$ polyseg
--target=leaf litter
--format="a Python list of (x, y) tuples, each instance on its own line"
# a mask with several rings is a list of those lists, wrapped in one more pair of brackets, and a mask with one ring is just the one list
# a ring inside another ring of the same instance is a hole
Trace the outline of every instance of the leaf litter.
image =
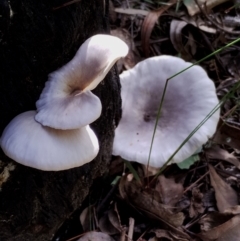
[[(119, 157), (113, 157), (108, 174), (103, 181), (96, 180), (93, 186), (88, 198), (80, 209), (74, 222), (78, 222), (78, 228), (72, 233), (65, 229), (58, 241), (66, 240), (147, 241), (173, 240), (196, 241), (235, 241), (240, 240), (240, 207), (239, 203), (240, 183), (240, 114), (239, 102), (240, 92), (238, 88), (235, 93), (223, 104), (221, 111), (221, 119), (214, 137), (203, 148), (201, 152), (189, 158), (190, 164), (182, 168), (176, 164), (168, 166), (161, 175), (157, 175), (159, 170), (148, 168), (132, 162), (132, 167)], [(144, 58), (164, 54), (178, 56), (188, 61), (195, 62), (237, 38), (240, 32), (239, 6), (233, 1), (223, 0), (213, 0), (209, 1), (195, 0), (171, 1), (133, 0), (112, 0), (110, 4), (110, 13), (111, 33), (119, 37), (128, 44), (130, 50), (128, 56), (117, 64), (119, 72), (131, 68)], [(217, 93), (220, 100), (239, 81), (240, 45), (236, 44), (201, 63), (217, 87)]]

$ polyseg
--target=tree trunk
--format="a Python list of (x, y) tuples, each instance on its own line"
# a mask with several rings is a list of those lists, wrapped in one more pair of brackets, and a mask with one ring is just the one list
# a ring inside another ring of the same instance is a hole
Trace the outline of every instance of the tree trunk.
[[(49, 73), (64, 65), (72, 58), (79, 47), (88, 37), (98, 33), (105, 33), (109, 32), (108, 19), (108, 0), (80, 0), (66, 6), (67, 0), (0, 0), (0, 56), (1, 60), (0, 69), (0, 134), (15, 115), (23, 112), (36, 109), (35, 102), (39, 97)], [(0, 149), (0, 240), (23, 241), (30, 241), (51, 240), (55, 232), (63, 222), (67, 218), (79, 207), (86, 196), (92, 183), (93, 179), (103, 174), (111, 157), (111, 151), (114, 132), (114, 128), (120, 117), (120, 108), (121, 104), (119, 80), (114, 67), (101, 84), (93, 92), (101, 99), (103, 108), (101, 117), (91, 125), (99, 140), (100, 146), (100, 152), (94, 161), (81, 167), (59, 172), (46, 172), (23, 166), (6, 157)]]

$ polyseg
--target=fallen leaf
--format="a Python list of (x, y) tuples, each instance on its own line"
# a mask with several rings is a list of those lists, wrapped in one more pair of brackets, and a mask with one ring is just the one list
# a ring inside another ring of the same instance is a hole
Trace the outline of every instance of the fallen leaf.
[(80, 215), (80, 222), (84, 231), (88, 231), (91, 230), (91, 229), (95, 223), (94, 220), (94, 214), (93, 216), (94, 212), (94, 206), (91, 205), (84, 209)]
[(111, 235), (118, 234), (119, 232), (119, 230), (114, 227), (109, 220), (109, 218), (107, 214), (106, 214), (102, 216), (99, 221), (99, 227), (100, 231), (105, 233), (109, 235)]
[(226, 123), (222, 120), (220, 119), (218, 126), (217, 131), (214, 136), (213, 140), (217, 143), (220, 144), (225, 144), (230, 146), (233, 148), (240, 149), (240, 137), (239, 139), (240, 133), (240, 129), (236, 127), (230, 125)]
[(99, 223), (99, 227), (100, 231), (101, 231), (110, 235), (116, 234), (120, 233), (121, 229), (121, 225), (120, 224), (117, 215), (113, 209), (110, 209), (107, 213), (100, 218)]
[[(209, 10), (225, 2), (230, 1), (228, 0), (198, 0), (198, 2), (201, 8), (208, 11)], [(196, 4), (195, 0), (183, 0), (184, 5), (186, 6), (189, 14), (190, 15), (192, 16), (200, 12), (199, 6)], [(208, 9), (205, 9), (206, 8)]]
[[(239, 229), (240, 223), (240, 215), (237, 215), (233, 217), (224, 217), (223, 214), (215, 215), (217, 214), (211, 214), (202, 219), (200, 223), (201, 223), (206, 226), (209, 224), (209, 229), (206, 230), (197, 235), (204, 241), (238, 241), (240, 236), (240, 227)], [(223, 221), (222, 223), (214, 227), (215, 221), (219, 221), (219, 220)]]
[[(184, 45), (182, 40), (183, 34), (182, 36), (182, 31), (186, 26), (188, 23), (184, 21), (176, 20), (173, 19), (171, 22), (170, 27), (170, 39), (176, 51), (180, 53), (182, 58), (187, 61), (191, 60), (193, 55), (196, 53), (189, 53), (188, 50), (189, 47), (186, 45), (193, 45), (194, 43), (195, 42), (186, 41), (188, 42)], [(195, 52), (196, 50), (196, 45), (195, 47)]]
[(206, 150), (205, 153), (208, 157), (208, 158), (213, 159), (217, 159), (224, 160), (234, 165), (239, 169), (240, 169), (240, 163), (239, 161), (234, 155), (223, 149), (218, 146), (212, 146), (212, 147)]
[(225, 210), (224, 214), (225, 213), (228, 214), (232, 214), (235, 215), (240, 214), (240, 206), (238, 205), (236, 206), (230, 207), (229, 209)]
[(207, 215), (202, 217), (199, 221), (200, 227), (202, 232), (206, 232), (213, 229), (214, 228), (221, 225), (226, 222), (230, 220), (234, 215), (226, 213), (212, 212), (208, 214)]
[(144, 188), (135, 179), (131, 179), (131, 181), (128, 181), (128, 175), (122, 177), (119, 185), (119, 189), (121, 197), (125, 200), (131, 205), (137, 209), (142, 211), (145, 215), (152, 219), (158, 220), (167, 224), (169, 224), (175, 227), (179, 227), (183, 224), (184, 217), (183, 213), (179, 212), (180, 213), (174, 213), (169, 206), (165, 205), (160, 202), (161, 199), (158, 193), (154, 190)]
[(159, 194), (161, 198), (162, 203), (174, 207), (176, 204), (182, 197), (184, 190), (183, 185), (180, 183), (176, 183), (174, 179), (172, 178), (167, 178), (163, 175), (161, 175), (158, 177), (158, 181), (156, 185), (155, 190), (158, 191)]
[(188, 23), (205, 32), (215, 34), (217, 33), (217, 29), (216, 28), (212, 26), (208, 26), (204, 20), (199, 15), (191, 17), (185, 15), (181, 17), (181, 21), (182, 20)]
[(162, 229), (154, 229), (150, 230), (150, 232), (155, 234), (155, 237), (149, 240), (154, 241), (168, 240), (171, 241), (179, 240), (184, 241), (190, 241), (190, 239), (186, 239), (186, 237), (183, 237), (180, 235), (173, 234), (172, 232)]
[(92, 231), (93, 232), (89, 232), (79, 239), (76, 241), (116, 241), (113, 238), (108, 235), (104, 233)]
[(156, 236), (150, 239), (149, 241), (157, 241), (162, 239), (166, 240), (165, 239), (169, 241), (174, 241), (173, 239), (169, 234), (167, 230), (159, 229), (155, 229), (157, 230), (151, 230), (151, 232), (155, 233)]
[(203, 199), (204, 195), (201, 193), (199, 189), (195, 187), (195, 188), (192, 189), (192, 193), (191, 202), (189, 210), (189, 216), (192, 218), (198, 216), (198, 215), (203, 213), (205, 209), (203, 206)]
[(142, 48), (145, 55), (147, 57), (149, 56), (150, 46), (149, 42), (152, 31), (156, 22), (161, 15), (173, 5), (178, 1), (176, 0), (170, 0), (167, 5), (164, 6), (156, 10), (149, 12), (147, 16), (145, 18), (142, 25), (141, 30), (141, 34)]
[(210, 165), (209, 164), (209, 169), (211, 184), (213, 187), (215, 191), (215, 196), (217, 203), (217, 205), (219, 212), (223, 212), (228, 209), (234, 206), (238, 205), (238, 198), (237, 194), (234, 189), (223, 180), (222, 179), (217, 173), (214, 168)]

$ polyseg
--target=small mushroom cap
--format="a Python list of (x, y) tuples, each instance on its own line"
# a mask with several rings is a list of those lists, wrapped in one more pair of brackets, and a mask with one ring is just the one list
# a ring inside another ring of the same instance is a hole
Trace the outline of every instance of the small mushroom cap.
[(3, 133), (0, 141), (1, 147), (6, 155), (17, 162), (23, 165), (46, 171), (58, 171), (81, 166), (93, 160), (97, 156), (99, 149), (98, 141), (93, 131), (88, 126), (73, 130), (58, 130), (43, 126), (34, 120), (35, 111), (28, 111), (17, 116), (8, 124)]
[[(122, 87), (122, 118), (118, 126), (115, 131), (115, 137), (113, 147), (113, 154), (118, 155), (130, 161), (134, 161), (147, 165), (151, 142), (158, 110), (166, 80), (170, 77), (191, 65), (180, 58), (169, 56), (161, 56), (159, 57), (153, 57), (139, 63), (134, 68), (124, 72), (120, 75), (120, 79)], [(162, 167), (165, 163), (188, 136), (212, 110), (219, 102), (216, 93), (214, 83), (200, 66), (194, 66), (171, 79), (169, 81), (159, 120), (157, 127), (149, 165), (157, 168)], [(176, 163), (182, 161), (190, 156), (213, 135), (216, 129), (219, 118), (219, 109), (202, 126), (178, 152), (171, 161)]]
[(43, 125), (57, 129), (75, 129), (89, 124), (99, 118), (102, 109), (101, 102), (98, 97), (92, 94), (90, 90), (94, 89), (104, 78), (110, 69), (118, 59), (128, 54), (128, 46), (121, 40), (119, 38), (108, 35), (95, 35), (84, 42), (77, 52), (73, 59), (60, 69), (50, 74), (49, 79), (46, 83), (39, 100), (36, 102), (37, 114), (35, 117), (36, 121)]

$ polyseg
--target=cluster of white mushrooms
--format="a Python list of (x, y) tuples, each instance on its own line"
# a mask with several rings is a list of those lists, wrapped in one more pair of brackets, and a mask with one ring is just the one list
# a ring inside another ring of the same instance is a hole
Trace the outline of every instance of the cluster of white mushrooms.
[(104, 78), (116, 61), (128, 53), (128, 48), (126, 44), (118, 38), (107, 35), (95, 35), (84, 42), (72, 60), (64, 66), (49, 75), (49, 79), (46, 83), (40, 98), (36, 103), (37, 111), (29, 111), (16, 116), (8, 125), (4, 130), (0, 141), (1, 147), (6, 155), (21, 164), (42, 170), (49, 171), (56, 171), (68, 169), (80, 166), (91, 161), (97, 156), (99, 149), (99, 144), (96, 136), (88, 125), (94, 121), (100, 116), (102, 108), (101, 102), (99, 98), (91, 92)]
[[(110, 69), (118, 59), (127, 55), (128, 47), (123, 41), (115, 37), (107, 35), (95, 35), (87, 40), (80, 48), (72, 60), (60, 69), (50, 74), (39, 100), (36, 102), (37, 111), (29, 111), (21, 114), (14, 118), (4, 130), (0, 143), (5, 154), (14, 160), (24, 165), (47, 171), (58, 171), (80, 166), (94, 159), (98, 153), (99, 147), (97, 137), (88, 125), (101, 116), (102, 105), (98, 97), (91, 92), (104, 78)], [(115, 137), (113, 145), (113, 154), (118, 155), (130, 161), (134, 161), (147, 165), (151, 142), (158, 110), (166, 81), (170, 77), (191, 65), (179, 58), (170, 56), (161, 56), (147, 59), (137, 64), (134, 68), (124, 72), (120, 75), (122, 104), (122, 118), (115, 132)], [(218, 103), (214, 83), (200, 66), (193, 66), (169, 81), (154, 139), (150, 163), (151, 167), (162, 167), (181, 144)], [(219, 110), (217, 110), (201, 127), (179, 151), (170, 162), (180, 162), (190, 156), (214, 134), (219, 118)]]

